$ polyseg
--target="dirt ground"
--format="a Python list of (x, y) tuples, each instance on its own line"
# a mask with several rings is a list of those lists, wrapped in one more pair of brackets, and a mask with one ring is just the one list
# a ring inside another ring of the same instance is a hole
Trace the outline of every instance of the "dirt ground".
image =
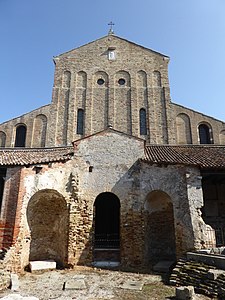
[[(11, 299), (21, 299), (19, 295), (24, 297), (33, 296), (41, 300), (55, 299), (62, 300), (69, 300), (73, 299), (80, 300), (104, 300), (108, 299), (117, 300), (144, 300), (148, 299), (152, 300), (175, 299), (175, 288), (164, 284), (160, 275), (150, 274), (142, 274), (138, 273), (107, 270), (91, 268), (77, 267), (76, 269), (70, 270), (58, 270), (35, 274), (27, 272), (19, 278), (19, 289), (16, 291), (7, 290), (0, 293), (0, 298)], [(206, 300), (210, 298), (199, 295), (196, 299)], [(17, 294), (18, 298), (14, 295)]]

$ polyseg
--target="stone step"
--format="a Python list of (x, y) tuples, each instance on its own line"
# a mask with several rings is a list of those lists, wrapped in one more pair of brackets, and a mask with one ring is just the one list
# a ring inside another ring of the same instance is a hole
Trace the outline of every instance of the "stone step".
[(45, 261), (31, 261), (30, 260), (29, 265), (31, 272), (33, 272), (43, 270), (52, 270), (56, 269), (56, 262), (52, 260), (47, 260)]
[(118, 261), (94, 261), (92, 265), (95, 267), (100, 268), (115, 268), (119, 266), (120, 264), (120, 262)]

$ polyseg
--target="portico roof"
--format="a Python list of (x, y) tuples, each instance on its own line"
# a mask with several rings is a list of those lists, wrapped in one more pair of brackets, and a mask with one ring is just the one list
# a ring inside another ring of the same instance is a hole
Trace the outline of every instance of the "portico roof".
[(209, 145), (147, 145), (145, 148), (145, 156), (144, 160), (150, 163), (155, 164), (153, 163), (160, 164), (177, 164), (192, 165), (197, 166), (202, 169), (206, 169), (215, 168), (213, 169), (221, 168), (225, 168), (225, 146)]

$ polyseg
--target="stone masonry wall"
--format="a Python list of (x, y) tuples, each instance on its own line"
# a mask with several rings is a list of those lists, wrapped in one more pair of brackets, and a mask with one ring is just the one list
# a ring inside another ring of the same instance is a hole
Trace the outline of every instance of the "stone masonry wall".
[(195, 292), (206, 295), (211, 298), (216, 299), (224, 299), (225, 295), (225, 274), (224, 270), (220, 270), (213, 266), (189, 260), (182, 258), (177, 263), (176, 267), (174, 268), (170, 277), (170, 284), (178, 286), (194, 286)]
[[(55, 58), (56, 65), (53, 92), (53, 103), (51, 113), (53, 121), (57, 120), (57, 127), (51, 141), (49, 141), (50, 145), (58, 144), (59, 145), (63, 144), (63, 138), (62, 134), (67, 133), (67, 144), (82, 136), (76, 134), (77, 110), (83, 108), (85, 117), (84, 126), (84, 135), (86, 136), (104, 129), (110, 124), (114, 129), (140, 137), (139, 124), (139, 112), (142, 107), (146, 110), (148, 131), (147, 140), (153, 143), (167, 143), (168, 139), (166, 117), (166, 108), (169, 101), (169, 93), (165, 92), (169, 88), (167, 67), (169, 59), (165, 56), (134, 44), (112, 35), (100, 39), (81, 47), (70, 51)], [(111, 60), (107, 57), (109, 52), (113, 47), (115, 55), (115, 59)], [(65, 83), (65, 75), (70, 73), (69, 82)], [(122, 85), (118, 83), (120, 79), (126, 80)], [(97, 81), (102, 80), (101, 86)]]
[[(64, 163), (43, 164), (39, 173), (33, 167), (21, 169), (21, 176), (22, 180), (19, 190), (19, 207), (16, 213), (16, 226), (19, 230), (14, 238), (15, 242), (7, 254), (12, 269), (22, 270), (28, 263), (30, 258), (30, 248), (34, 245), (32, 232), (38, 232), (32, 230), (32, 225), (29, 221), (29, 208), (32, 200), (32, 211), (35, 211), (35, 204), (40, 214), (41, 207), (38, 200), (44, 197), (42, 224), (44, 221), (48, 203), (51, 203), (50, 198), (57, 194), (67, 207), (69, 215), (68, 222), (61, 220), (61, 214), (57, 214), (57, 210), (51, 219), (56, 222), (53, 228), (61, 235), (58, 224), (62, 224), (64, 233), (68, 232), (67, 255), (62, 254), (64, 250), (53, 243), (51, 248), (50, 236), (46, 239), (50, 254), (45, 253), (45, 259), (52, 258), (53, 250), (61, 251), (59, 257), (63, 258), (65, 265), (73, 266), (77, 264), (91, 264), (93, 260), (94, 219), (93, 217), (95, 200), (99, 194), (106, 192), (112, 193), (120, 199), (120, 250), (121, 264), (125, 266), (147, 266), (157, 259), (157, 250), (149, 252), (149, 247), (154, 247), (154, 242), (150, 238), (148, 223), (151, 217), (148, 213), (148, 206), (147, 202), (150, 196), (153, 201), (155, 193), (167, 199), (165, 211), (168, 215), (167, 221), (170, 226), (164, 227), (170, 237), (175, 236), (176, 248), (169, 252), (174, 256), (180, 256), (186, 251), (201, 247), (203, 236), (199, 233), (204, 231), (204, 223), (199, 214), (199, 208), (201, 204), (198, 199), (202, 197), (198, 187), (198, 173), (197, 169), (180, 166), (152, 166), (138, 158), (143, 157), (144, 145), (143, 140), (125, 135), (112, 130), (106, 131), (78, 141), (74, 144), (75, 150), (74, 158)], [(42, 253), (35, 253), (42, 256)], [(159, 228), (162, 223), (158, 223)]]
[[(185, 144), (200, 144), (199, 138), (198, 129), (199, 124), (205, 124), (212, 129), (211, 137), (212, 136), (214, 144), (219, 144), (224, 145), (225, 143), (224, 137), (225, 133), (225, 123), (216, 119), (190, 109), (186, 108), (182, 106), (171, 103), (171, 109), (168, 111), (172, 114), (175, 121), (176, 143)], [(178, 122), (179, 115), (183, 120), (183, 126), (179, 126), (179, 120)], [(187, 138), (187, 134), (189, 137), (191, 138)]]
[(0, 125), (0, 132), (3, 132), (6, 136), (4, 145), (0, 143), (0, 147), (14, 147), (15, 143), (16, 131), (17, 126), (24, 125), (27, 129), (25, 146), (29, 148), (30, 147), (42, 147), (47, 146), (47, 136), (49, 133), (47, 130), (47, 124), (50, 117), (50, 104), (42, 107), (21, 116), (5, 122)]

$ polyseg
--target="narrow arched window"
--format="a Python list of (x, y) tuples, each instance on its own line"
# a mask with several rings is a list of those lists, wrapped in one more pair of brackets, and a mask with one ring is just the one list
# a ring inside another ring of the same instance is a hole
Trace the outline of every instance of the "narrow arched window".
[(78, 109), (77, 116), (77, 134), (79, 134), (83, 135), (84, 131), (84, 110), (82, 109)]
[(140, 126), (140, 135), (147, 135), (147, 129), (146, 114), (146, 110), (143, 108), (141, 108), (140, 111), (140, 120), (139, 118)]
[(26, 130), (27, 132), (26, 126), (22, 125), (18, 125), (20, 126), (17, 126), (16, 131), (15, 146), (16, 147), (25, 147), (26, 137)]
[(210, 133), (211, 129), (205, 124), (200, 124), (198, 130), (199, 128), (199, 136), (200, 144), (212, 144), (211, 135)]

